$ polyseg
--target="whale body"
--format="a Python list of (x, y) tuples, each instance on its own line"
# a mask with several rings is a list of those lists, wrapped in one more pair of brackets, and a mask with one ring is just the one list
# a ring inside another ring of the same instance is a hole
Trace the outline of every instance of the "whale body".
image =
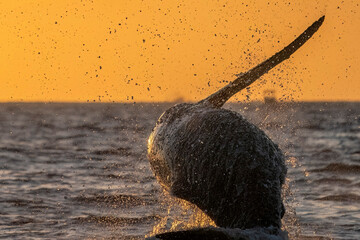
[(220, 108), (206, 107), (202, 105), (184, 104), (179, 104), (168, 110), (160, 118), (154, 131), (155, 136), (152, 143), (149, 156), (154, 172), (158, 173), (160, 182), (172, 195), (186, 200), (196, 205), (206, 213), (218, 226), (244, 229), (259, 226), (280, 226), (280, 219), (284, 212), (281, 200), (281, 186), (284, 182), (286, 171), (283, 155), (278, 146), (269, 139), (264, 132), (249, 122), (238, 113)]
[(198, 103), (191, 104), (185, 103), (176, 105), (165, 111), (160, 117), (148, 140), (148, 157), (152, 169), (158, 181), (171, 195), (188, 201), (196, 205), (214, 221), (217, 226), (226, 228), (249, 229), (259, 227), (266, 228), (270, 227), (281, 228), (281, 219), (285, 211), (281, 197), (281, 189), (287, 172), (283, 153), (279, 148), (261, 129), (249, 122), (239, 113), (221, 108), (228, 99), (242, 89), (248, 86), (261, 76), (286, 59), (306, 42), (318, 29), (324, 21), (323, 17), (315, 22), (290, 44), (272, 57), (245, 73), (223, 88)]

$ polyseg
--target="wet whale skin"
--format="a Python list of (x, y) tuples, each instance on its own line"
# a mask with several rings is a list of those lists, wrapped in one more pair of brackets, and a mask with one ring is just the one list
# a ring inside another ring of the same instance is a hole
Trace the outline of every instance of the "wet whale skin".
[(286, 47), (265, 61), (243, 74), (239, 74), (235, 80), (208, 97), (195, 104), (179, 104), (165, 111), (158, 121), (148, 140), (148, 156), (152, 169), (161, 185), (173, 195), (195, 204), (206, 213), (220, 227), (242, 229), (274, 227), (278, 229), (281, 227), (281, 219), (285, 212), (281, 197), (281, 189), (287, 172), (284, 161), (284, 156), (278, 146), (269, 139), (264, 132), (249, 122), (238, 113), (221, 108), (232, 96), (249, 85), (283, 61), (287, 59), (312, 37), (324, 22), (325, 16), (322, 16)]
[(229, 110), (190, 104), (179, 104), (166, 111), (160, 118), (149, 140), (148, 156), (153, 170), (158, 180), (172, 195), (186, 200), (196, 205), (215, 221), (216, 226), (245, 229), (260, 226), (264, 227), (273, 226), (280, 227), (284, 209), (281, 197), (281, 187), (284, 182), (286, 171), (284, 156), (278, 146), (271, 141), (262, 130), (249, 122), (238, 113)]

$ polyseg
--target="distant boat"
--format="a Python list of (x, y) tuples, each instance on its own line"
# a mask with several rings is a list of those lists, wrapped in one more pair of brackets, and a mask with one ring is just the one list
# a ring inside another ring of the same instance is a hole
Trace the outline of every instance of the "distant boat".
[(185, 101), (186, 100), (182, 97), (178, 97), (176, 98), (171, 102), (176, 103), (184, 103)]
[(263, 94), (264, 96), (264, 103), (267, 104), (273, 104), (277, 103), (277, 101), (275, 95), (275, 90), (265, 90)]

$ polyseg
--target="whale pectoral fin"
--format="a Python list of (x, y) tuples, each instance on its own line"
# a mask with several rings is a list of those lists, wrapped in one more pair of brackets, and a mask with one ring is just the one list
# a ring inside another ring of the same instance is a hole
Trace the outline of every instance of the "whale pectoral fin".
[(287, 46), (283, 49), (265, 61), (243, 74), (239, 74), (239, 76), (232, 82), (227, 85), (221, 89), (200, 102), (200, 103), (213, 106), (219, 108), (229, 99), (235, 94), (241, 90), (247, 87), (263, 75), (280, 63), (288, 58), (303, 45), (307, 42), (320, 27), (324, 21), (325, 17), (326, 16), (322, 16), (309, 27), (297, 38)]

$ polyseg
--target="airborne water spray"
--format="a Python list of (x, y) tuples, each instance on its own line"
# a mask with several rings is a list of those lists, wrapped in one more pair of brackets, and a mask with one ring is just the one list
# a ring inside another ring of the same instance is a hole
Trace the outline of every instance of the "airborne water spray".
[[(245, 73), (238, 76), (238, 78), (207, 98), (195, 104), (179, 104), (167, 110), (162, 114), (148, 140), (148, 156), (152, 169), (161, 185), (172, 195), (193, 203), (209, 216), (217, 226), (229, 228), (246, 230), (256, 228), (271, 229), (270, 234), (278, 235), (281, 227), (281, 220), (285, 211), (281, 196), (281, 188), (285, 181), (286, 169), (283, 153), (275, 143), (261, 130), (238, 113), (221, 108), (234, 94), (247, 87), (278, 64), (287, 59), (309, 39), (317, 31), (324, 21), (324, 16), (315, 22), (296, 39), (285, 48), (254, 68)], [(187, 232), (190, 234), (201, 235), (203, 231), (196, 230)], [(164, 235), (156, 235), (161, 239), (169, 239)], [(212, 232), (218, 235), (218, 231)]]

